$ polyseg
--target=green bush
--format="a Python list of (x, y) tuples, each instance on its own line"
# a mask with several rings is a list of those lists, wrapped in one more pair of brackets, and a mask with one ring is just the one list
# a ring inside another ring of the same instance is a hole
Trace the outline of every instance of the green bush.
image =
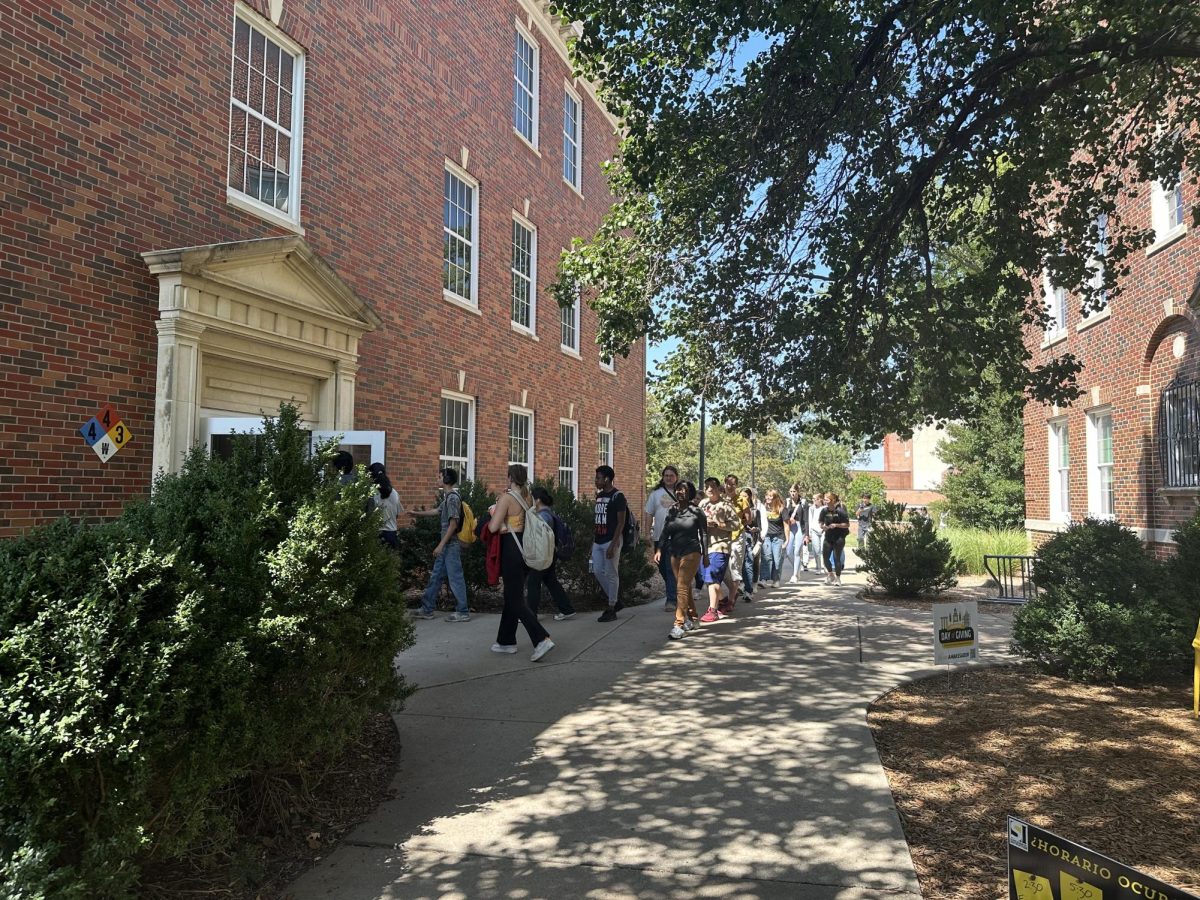
[[(415, 518), (412, 528), (401, 527), (398, 531), (399, 562), (402, 584), (405, 589), (425, 589), (431, 573), (433, 561), (432, 552), (440, 539), (440, 517)], [(487, 587), (485, 560), (481, 542), (477, 541), (462, 548), (462, 559), (469, 603), (473, 592)], [(496, 496), (483, 481), (464, 480), (458, 488), (463, 501), (471, 508), (477, 519), (482, 518), (488, 508), (496, 502)], [(418, 504), (433, 508), (443, 500), (440, 493), (427, 503)]]
[(309, 761), (343, 748), (372, 713), (389, 708), (405, 689), (393, 670), (394, 653), (412, 643), (412, 630), (400, 601), (395, 557), (378, 542), (378, 514), (363, 515), (369, 482), (343, 487), (326, 474), (332, 447), (311, 455), (295, 409), (286, 406), (260, 437), (238, 439), (230, 461), (193, 453), (179, 474), (159, 477), (149, 500), (131, 506), (119, 520), (93, 528), (61, 522), (0, 545), (0, 895), (15, 898), (102, 898), (130, 896), (145, 863), (229, 847), (240, 811), (267, 778), (304, 772)]
[(1088, 682), (1138, 682), (1185, 659), (1190, 648), (1186, 625), (1164, 604), (1163, 566), (1152, 558), (1136, 535), (1116, 522), (1085, 520), (1041, 545), (1034, 573), (1038, 596), (1018, 609), (1013, 624), (1013, 651), (1073, 679)]
[(938, 530), (939, 536), (949, 541), (955, 557), (959, 563), (958, 574), (985, 575), (984, 555), (1007, 555), (1012, 556), (1029, 555), (1030, 548), (1027, 534), (1023, 530), (1011, 529), (992, 529), (945, 526)]
[(871, 532), (867, 547), (858, 551), (862, 569), (868, 573), (871, 582), (892, 596), (909, 597), (940, 593), (956, 585), (955, 573), (958, 565), (949, 542), (939, 536), (931, 520), (927, 517), (914, 514), (905, 522), (882, 521), (877, 523)]
[(869, 493), (873, 504), (879, 504), (886, 500), (886, 484), (880, 476), (868, 472), (856, 474), (846, 490), (845, 504), (852, 514), (863, 493)]
[(1170, 614), (1182, 621), (1185, 630), (1193, 634), (1200, 616), (1200, 512), (1197, 512), (1190, 520), (1182, 525), (1173, 535), (1176, 545), (1176, 554), (1166, 561), (1167, 582), (1169, 589), (1164, 595)]

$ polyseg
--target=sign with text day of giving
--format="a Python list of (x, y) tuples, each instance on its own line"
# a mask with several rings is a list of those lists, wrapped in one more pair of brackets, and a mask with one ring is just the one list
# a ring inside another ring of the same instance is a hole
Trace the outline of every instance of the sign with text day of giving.
[(79, 429), (80, 433), (102, 462), (106, 463), (132, 439), (133, 435), (112, 406), (106, 403), (94, 416)]
[(975, 601), (938, 604), (932, 605), (933, 619), (935, 664), (944, 664), (952, 662), (972, 660), (978, 658), (977, 605)]

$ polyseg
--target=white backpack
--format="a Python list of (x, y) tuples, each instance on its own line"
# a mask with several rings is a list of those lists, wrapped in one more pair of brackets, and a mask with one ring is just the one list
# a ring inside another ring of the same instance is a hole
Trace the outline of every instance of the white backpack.
[(524, 531), (520, 536), (514, 535), (517, 539), (526, 563), (534, 571), (543, 571), (549, 568), (554, 561), (555, 545), (554, 530), (523, 499), (519, 493), (510, 490), (508, 493), (515, 498), (524, 510)]

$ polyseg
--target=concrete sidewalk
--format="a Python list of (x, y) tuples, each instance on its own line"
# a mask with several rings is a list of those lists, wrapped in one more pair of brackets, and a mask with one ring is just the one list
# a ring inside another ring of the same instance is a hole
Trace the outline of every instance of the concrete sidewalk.
[[(417, 645), (397, 659), (402, 672), (421, 687), (397, 719), (403, 746), (396, 796), (291, 889), (296, 899), (475, 898), (788, 898), (840, 900), (921, 896), (907, 846), (865, 717), (867, 703), (907, 678), (932, 672), (932, 625), (928, 613), (879, 606), (854, 600), (862, 578), (848, 575), (843, 587), (831, 587), (809, 574), (803, 586), (780, 589), (678, 643), (666, 640), (671, 618), (657, 603), (624, 611), (616, 623), (598, 624), (593, 612), (561, 624), (542, 614), (557, 646), (541, 663), (529, 663), (529, 642), (521, 629), (519, 655), (491, 654), (498, 616), (480, 615), (470, 623), (420, 622)], [(1002, 657), (1008, 641), (1008, 618), (982, 615), (979, 631), (985, 659)]]

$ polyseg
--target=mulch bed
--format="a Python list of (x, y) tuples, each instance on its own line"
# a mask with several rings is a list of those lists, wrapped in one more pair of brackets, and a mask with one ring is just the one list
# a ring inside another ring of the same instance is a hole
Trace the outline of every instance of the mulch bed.
[(145, 872), (141, 897), (159, 900), (190, 898), (217, 898), (231, 900), (283, 900), (287, 886), (302, 872), (329, 853), (351, 830), (366, 819), (381, 802), (394, 796), (391, 786), (398, 764), (401, 743), (391, 714), (372, 716), (359, 739), (338, 759), (330, 762), (321, 780), (305, 794), (295, 789), (295, 784), (280, 784), (271, 799), (281, 805), (282, 816), (244, 835), (238, 853), (200, 860), (185, 860)]
[(1007, 815), (1014, 815), (1185, 890), (1200, 893), (1200, 723), (1191, 717), (1191, 677), (1175, 685), (1140, 687), (1086, 686), (1039, 673), (1026, 666), (956, 670), (895, 689), (872, 705), (868, 718), (895, 797), (925, 900), (984, 900), (1007, 897), (1006, 850)]

